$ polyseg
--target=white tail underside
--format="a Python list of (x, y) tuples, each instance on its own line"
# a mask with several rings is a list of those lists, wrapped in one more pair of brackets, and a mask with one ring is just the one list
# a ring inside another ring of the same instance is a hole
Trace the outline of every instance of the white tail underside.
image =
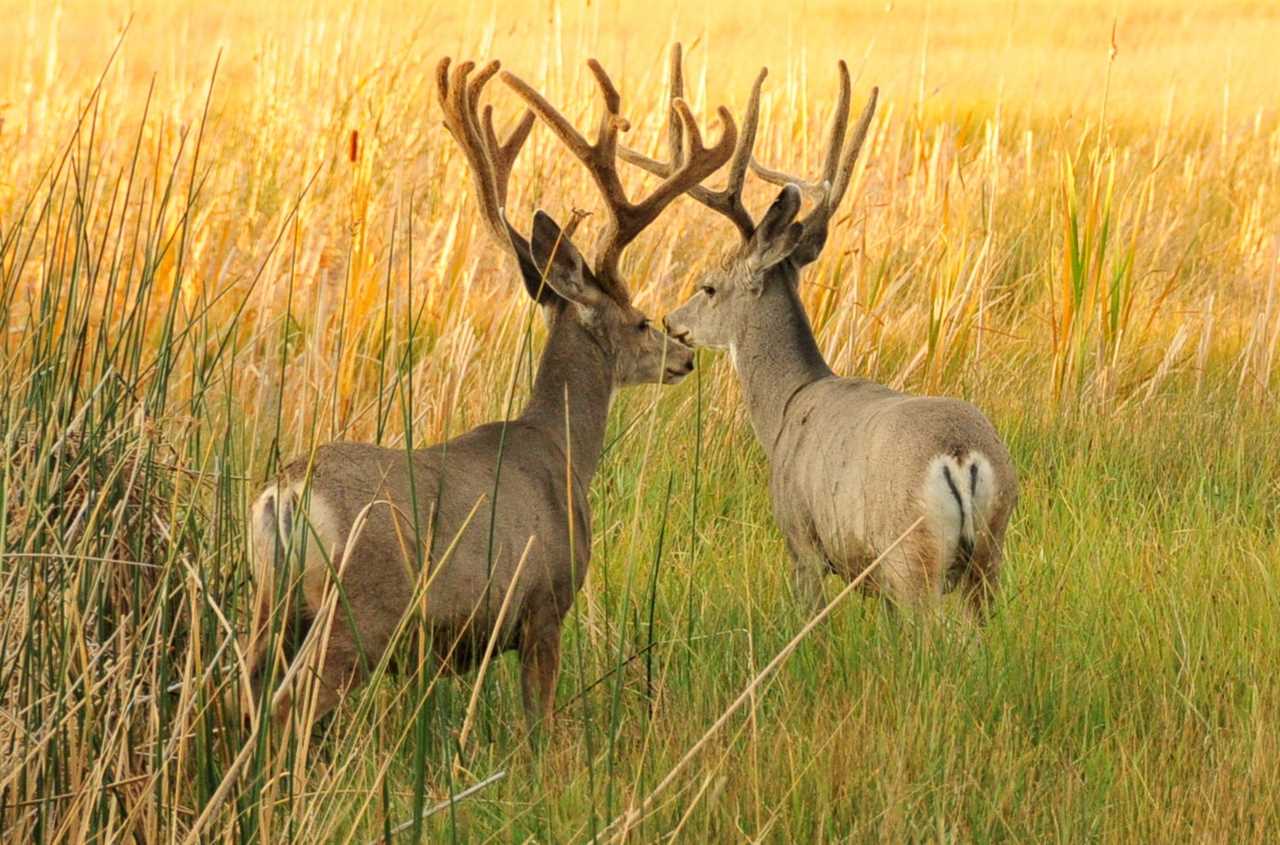
[(980, 532), (987, 526), (995, 481), (990, 463), (984, 455), (978, 452), (971, 452), (958, 458), (951, 455), (938, 455), (930, 462), (924, 487), (924, 502), (927, 519), (933, 527), (938, 538), (951, 553), (948, 557), (954, 559), (971, 557)]

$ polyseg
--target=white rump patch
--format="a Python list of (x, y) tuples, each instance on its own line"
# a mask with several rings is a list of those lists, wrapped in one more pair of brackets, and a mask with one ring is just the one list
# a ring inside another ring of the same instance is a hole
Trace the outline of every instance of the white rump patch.
[(926, 517), (938, 537), (952, 552), (947, 558), (954, 558), (965, 545), (971, 550), (976, 543), (978, 532), (986, 526), (994, 493), (994, 476), (988, 459), (981, 452), (971, 452), (959, 458), (946, 454), (937, 455), (929, 463), (922, 496)]

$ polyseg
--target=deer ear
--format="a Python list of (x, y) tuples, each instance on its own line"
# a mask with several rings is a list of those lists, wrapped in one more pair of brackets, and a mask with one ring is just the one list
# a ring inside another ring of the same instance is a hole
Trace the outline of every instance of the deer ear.
[(804, 234), (804, 226), (794, 220), (801, 208), (801, 193), (794, 184), (788, 184), (781, 191), (752, 235), (749, 247), (748, 265), (757, 274), (769, 269), (792, 255)]
[(793, 184), (788, 184), (783, 187), (752, 235), (752, 244), (758, 249), (766, 247), (769, 242), (784, 234), (799, 212), (801, 205), (801, 196), (799, 188)]
[(555, 304), (563, 301), (561, 297), (549, 286), (543, 283), (541, 274), (535, 265), (529, 245), (524, 239), (513, 236), (511, 240), (524, 286), (528, 295), (540, 305), (546, 306)]
[(794, 264), (798, 267), (802, 267), (817, 259), (825, 245), (828, 233), (828, 221), (824, 215), (817, 224), (811, 224), (804, 232), (791, 256)]
[(594, 308), (601, 304), (606, 295), (597, 283), (584, 258), (558, 224), (544, 212), (539, 210), (535, 213), (530, 241), (532, 258), (536, 273), (534, 283), (537, 287), (546, 286), (564, 299), (587, 308)]

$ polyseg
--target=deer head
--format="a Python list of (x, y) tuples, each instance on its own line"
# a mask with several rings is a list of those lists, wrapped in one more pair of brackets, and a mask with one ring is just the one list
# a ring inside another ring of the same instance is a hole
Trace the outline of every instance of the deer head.
[[(681, 101), (676, 107), (689, 142), (690, 156), (673, 163), (671, 174), (645, 199), (631, 203), (616, 172), (617, 132), (628, 125), (619, 112), (622, 99), (603, 68), (593, 60), (589, 63), (607, 106), (595, 142), (589, 144), (555, 108), (517, 76), (503, 72), (503, 79), (530, 107), (504, 142), (494, 132), (491, 106), (478, 111), (478, 99), (485, 85), (501, 68), (495, 60), (469, 79), (475, 67), (471, 62), (459, 63), (450, 73), (450, 60), (443, 59), (437, 69), (437, 83), (446, 126), (461, 147), (470, 167), (485, 223), (493, 238), (514, 257), (528, 294), (542, 306), (550, 323), (572, 319), (613, 361), (616, 386), (651, 382), (676, 383), (693, 369), (693, 350), (654, 326), (643, 312), (634, 306), (618, 269), (621, 252), (678, 196), (724, 165), (734, 147), (736, 132), (731, 116), (722, 108), (723, 135), (717, 144), (705, 149), (691, 112)], [(541, 209), (535, 214), (530, 239), (524, 238), (507, 220), (504, 207), (511, 168), (537, 114), (587, 167), (604, 200), (609, 221), (600, 236), (595, 261), (590, 265), (571, 240), (579, 218), (563, 229)]]
[[(726, 349), (754, 316), (761, 296), (770, 290), (793, 291), (798, 282), (799, 270), (816, 259), (825, 245), (830, 218), (846, 193), (854, 167), (874, 113), (877, 96), (875, 88), (846, 144), (851, 88), (847, 65), (839, 62), (840, 96), (829, 131), (821, 179), (808, 183), (762, 166), (751, 157), (759, 118), (759, 97), (767, 71), (762, 69), (753, 86), (742, 129), (733, 153), (726, 187), (717, 192), (700, 185), (688, 190), (691, 197), (732, 221), (740, 236), (740, 242), (721, 263), (700, 277), (690, 298), (663, 321), (670, 335), (692, 345)], [(742, 191), (748, 167), (767, 182), (784, 186), (758, 225), (742, 204)], [(621, 151), (623, 159), (659, 176), (670, 171), (670, 166), (629, 150)], [(670, 77), (672, 102), (678, 101), (683, 89), (680, 46), (672, 49)], [(799, 220), (803, 194), (813, 198), (814, 208)], [(678, 142), (674, 132), (669, 142), (675, 147)]]

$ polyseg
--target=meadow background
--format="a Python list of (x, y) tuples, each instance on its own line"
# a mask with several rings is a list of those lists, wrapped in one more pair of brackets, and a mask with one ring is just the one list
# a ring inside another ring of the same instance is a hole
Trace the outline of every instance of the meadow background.
[[(728, 363), (708, 354), (683, 386), (630, 390), (614, 406), (609, 449), (592, 489), (597, 529), (591, 575), (567, 623), (558, 727), (541, 747), (525, 744), (514, 663), (504, 658), (484, 678), (473, 735), (458, 741), (475, 677), (437, 680), (431, 667), (372, 683), (308, 736), (252, 737), (226, 724), (217, 693), (236, 682), (227, 642), (247, 621), (246, 503), (282, 459), (335, 436), (423, 446), (519, 407), (543, 333), (526, 296), (482, 231), (462, 159), (440, 124), (432, 74), (439, 57), (500, 58), (585, 127), (598, 105), (584, 60), (602, 59), (623, 93), (631, 145), (661, 153), (665, 50), (682, 39), (695, 111), (741, 107), (758, 66), (768, 65), (759, 158), (811, 174), (834, 93), (836, 58), (849, 59), (859, 100), (876, 83), (883, 99), (849, 199), (803, 289), (821, 345), (838, 371), (975, 401), (1006, 438), (1023, 481), (997, 613), (979, 634), (948, 611), (940, 624), (916, 624), (857, 597), (842, 605), (623, 829), (630, 841), (1264, 841), (1280, 827), (1280, 510), (1280, 429), (1275, 408), (1280, 351), (1280, 12), (1269, 2), (950, 2), (464, 3), (61, 2), (0, 0), (0, 309), (4, 318), (0, 431), (0, 837), (7, 841), (376, 841), (459, 790), (505, 772), (474, 796), (394, 835), (394, 841), (586, 841), (641, 802), (806, 621), (786, 596), (786, 553), (770, 518), (764, 457), (752, 437)], [(629, 250), (624, 266), (640, 306), (660, 316), (735, 236), (719, 217), (681, 200)], [(579, 167), (539, 125), (516, 166), (508, 212), (522, 228), (538, 206), (561, 218), (598, 204)], [(496, 81), (488, 91), (502, 122), (515, 118), (515, 97)], [(772, 194), (756, 183), (749, 204), (761, 209)]]

